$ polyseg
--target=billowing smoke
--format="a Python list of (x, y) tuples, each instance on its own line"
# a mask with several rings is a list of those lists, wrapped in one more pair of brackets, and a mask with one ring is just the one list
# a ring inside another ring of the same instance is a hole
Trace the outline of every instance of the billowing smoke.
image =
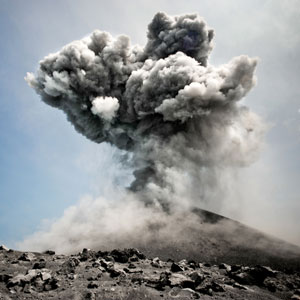
[(63, 111), (78, 132), (96, 143), (108, 142), (118, 148), (129, 152), (130, 161), (127, 161), (134, 170), (134, 179), (128, 191), (149, 205), (154, 204), (169, 212), (176, 211), (193, 206), (200, 206), (203, 201), (210, 201), (225, 183), (223, 173), (249, 164), (256, 158), (264, 131), (264, 126), (258, 116), (239, 103), (255, 84), (255, 68), (258, 60), (244, 55), (232, 59), (229, 63), (216, 67), (209, 64), (208, 57), (212, 47), (213, 31), (195, 14), (170, 17), (163, 13), (157, 13), (148, 27), (148, 42), (144, 47), (131, 46), (129, 38), (124, 35), (114, 38), (108, 33), (97, 30), (84, 39), (70, 43), (56, 53), (49, 55), (42, 60), (36, 75), (28, 73), (26, 79), (29, 84), (41, 97), (44, 102)]

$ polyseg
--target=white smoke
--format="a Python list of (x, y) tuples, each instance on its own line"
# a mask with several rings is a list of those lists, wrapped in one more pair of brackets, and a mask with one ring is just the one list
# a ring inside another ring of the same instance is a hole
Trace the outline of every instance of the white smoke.
[(105, 120), (110, 121), (116, 116), (116, 113), (119, 108), (119, 104), (118, 99), (111, 97), (96, 97), (92, 102), (92, 106), (91, 110), (93, 114), (97, 115)]

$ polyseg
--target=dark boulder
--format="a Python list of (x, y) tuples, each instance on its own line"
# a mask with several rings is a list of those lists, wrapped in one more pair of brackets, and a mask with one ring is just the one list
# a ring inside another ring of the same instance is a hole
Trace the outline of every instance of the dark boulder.
[(89, 249), (86, 248), (85, 247), (79, 255), (79, 260), (82, 261), (86, 261), (90, 259), (94, 259), (96, 257), (96, 253), (93, 251)]
[(10, 249), (4, 245), (0, 245), (0, 251), (9, 251)]
[(90, 282), (87, 286), (87, 288), (91, 289), (98, 288), (98, 284), (94, 282)]
[(204, 275), (199, 272), (193, 271), (195, 272), (190, 273), (189, 276), (195, 283), (196, 286), (200, 284), (205, 279)]
[(65, 274), (71, 273), (75, 273), (76, 266), (77, 267), (80, 263), (80, 262), (77, 258), (73, 257), (72, 257), (63, 263), (63, 264), (60, 270), (60, 272), (64, 273)]
[(110, 254), (114, 259), (116, 262), (123, 263), (127, 263), (130, 256), (128, 252), (129, 251), (123, 250), (118, 250), (116, 249), (112, 251), (111, 250)]
[(176, 263), (172, 263), (171, 268), (171, 272), (181, 272), (185, 270), (180, 266), (180, 265)]
[(13, 277), (11, 275), (5, 274), (0, 274), (0, 282), (4, 282), (5, 284)]
[(40, 262), (36, 262), (33, 266), (33, 269), (42, 269), (46, 267), (46, 262), (44, 261), (38, 261)]
[(18, 260), (23, 261), (33, 261), (35, 259), (35, 255), (32, 253), (28, 252), (24, 252), (18, 259)]
[(55, 255), (55, 251), (51, 250), (47, 250), (43, 253), (45, 254), (50, 255)]

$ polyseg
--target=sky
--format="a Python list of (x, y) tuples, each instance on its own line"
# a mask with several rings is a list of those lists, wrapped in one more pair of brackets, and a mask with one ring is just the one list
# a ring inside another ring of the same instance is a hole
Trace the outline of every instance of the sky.
[(125, 186), (132, 178), (130, 171), (123, 168), (116, 158), (117, 150), (106, 144), (98, 145), (79, 135), (65, 119), (63, 113), (44, 104), (23, 79), (27, 72), (35, 72), (40, 60), (49, 53), (58, 51), (63, 45), (87, 35), (96, 29), (109, 32), (114, 36), (124, 34), (130, 36), (132, 43), (143, 45), (146, 41), (146, 28), (156, 12), (163, 11), (171, 15), (195, 12), (204, 18), (209, 26), (215, 30), (214, 47), (209, 60), (211, 64), (218, 65), (228, 62), (232, 57), (244, 54), (260, 58), (257, 69), (257, 85), (242, 102), (262, 117), (268, 126), (265, 143), (258, 161), (243, 171), (235, 198), (229, 206), (235, 209), (228, 210), (225, 203), (222, 212), (228, 216), (271, 234), (300, 245), (300, 93), (299, 77), (300, 73), (300, 62), (298, 58), (300, 51), (300, 2), (295, 0), (247, 0), (243, 1), (199, 0), (182, 1), (172, 0), (121, 1), (39, 0), (0, 0), (0, 26), (1, 30), (0, 59), (0, 129), (0, 243), (11, 247), (46, 224), (60, 217), (68, 207), (75, 204), (86, 195), (100, 195), (112, 185)]

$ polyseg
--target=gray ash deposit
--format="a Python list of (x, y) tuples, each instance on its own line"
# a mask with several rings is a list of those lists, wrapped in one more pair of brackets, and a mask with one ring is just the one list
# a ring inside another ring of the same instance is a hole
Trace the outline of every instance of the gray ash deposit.
[(183, 259), (178, 262), (171, 259), (163, 260), (158, 257), (147, 257), (138, 250), (133, 248), (129, 249), (106, 251), (96, 251), (84, 249), (78, 254), (68, 256), (64, 255), (56, 255), (52, 250), (41, 253), (20, 252), (1, 247), (0, 254), (0, 299), (102, 299), (128, 300), (143, 299), (270, 299), (291, 299), (296, 300), (300, 298), (300, 273), (279, 271), (263, 265), (249, 266), (241, 264), (211, 264), (207, 262)]

